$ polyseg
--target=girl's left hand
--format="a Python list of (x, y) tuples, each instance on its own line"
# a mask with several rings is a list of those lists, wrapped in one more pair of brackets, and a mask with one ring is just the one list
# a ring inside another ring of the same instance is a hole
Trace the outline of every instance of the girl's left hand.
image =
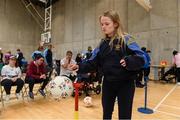
[(120, 63), (123, 67), (126, 67), (126, 63), (124, 59), (122, 59), (121, 58)]

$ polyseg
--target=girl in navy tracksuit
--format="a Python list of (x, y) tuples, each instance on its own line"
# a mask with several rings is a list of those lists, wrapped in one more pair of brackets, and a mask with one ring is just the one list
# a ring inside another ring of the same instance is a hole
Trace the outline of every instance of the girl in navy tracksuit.
[(78, 69), (79, 74), (80, 73), (87, 73), (94, 70), (98, 67), (102, 70), (104, 76), (102, 90), (102, 97), (103, 115), (103, 119), (111, 119), (112, 117), (113, 110), (116, 97), (118, 98), (119, 119), (131, 119), (132, 107), (133, 99), (135, 88), (134, 81), (136, 77), (136, 71), (140, 70), (143, 66), (145, 62), (145, 59), (143, 53), (130, 35), (126, 34), (124, 34), (120, 20), (118, 14), (114, 11), (111, 10), (106, 12), (101, 16), (100, 17), (100, 22), (102, 30), (105, 34), (106, 38), (102, 39), (100, 45), (94, 50), (91, 58), (85, 62), (81, 63), (77, 65), (71, 65), (71, 69), (73, 70)]

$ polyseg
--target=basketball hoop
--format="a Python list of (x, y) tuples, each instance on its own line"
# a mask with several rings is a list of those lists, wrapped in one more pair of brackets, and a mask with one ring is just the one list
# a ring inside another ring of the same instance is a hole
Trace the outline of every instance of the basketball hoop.
[(152, 10), (152, 7), (150, 3), (150, 0), (136, 0), (137, 3), (141, 5), (144, 9), (147, 9), (145, 10), (149, 12), (150, 10), (151, 8)]
[(41, 40), (43, 43), (44, 44), (52, 43), (51, 42), (51, 32), (44, 32), (46, 33), (42, 33), (41, 36)]

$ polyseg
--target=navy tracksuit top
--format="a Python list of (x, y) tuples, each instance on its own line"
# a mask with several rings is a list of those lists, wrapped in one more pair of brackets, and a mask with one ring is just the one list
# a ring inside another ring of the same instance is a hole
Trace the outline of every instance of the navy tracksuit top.
[[(137, 44), (133, 41), (132, 42), (133, 38), (129, 35), (126, 35), (125, 38), (125, 45), (122, 46), (125, 46), (117, 50), (117, 45), (118, 39), (116, 38), (114, 39), (113, 44), (114, 47), (112, 49), (109, 44), (110, 40), (107, 38), (101, 41), (100, 46), (95, 49), (94, 50), (90, 59), (84, 62), (79, 64), (79, 69), (78, 73), (86, 73), (98, 69), (96, 68), (100, 68), (104, 76), (104, 80), (113, 81), (132, 80), (134, 80), (137, 72), (139, 70), (144, 66), (146, 60), (144, 53)], [(120, 64), (120, 60), (123, 59), (126, 61), (126, 67), (124, 67)]]

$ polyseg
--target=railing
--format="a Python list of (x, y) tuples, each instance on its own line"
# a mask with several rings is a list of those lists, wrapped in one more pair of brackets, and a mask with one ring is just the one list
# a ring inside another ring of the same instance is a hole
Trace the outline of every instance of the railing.
[(25, 7), (32, 16), (37, 23), (38, 23), (40, 27), (44, 30), (44, 24), (45, 18), (43, 18), (35, 7), (31, 2), (30, 0), (21, 0), (21, 1), (24, 5)]

